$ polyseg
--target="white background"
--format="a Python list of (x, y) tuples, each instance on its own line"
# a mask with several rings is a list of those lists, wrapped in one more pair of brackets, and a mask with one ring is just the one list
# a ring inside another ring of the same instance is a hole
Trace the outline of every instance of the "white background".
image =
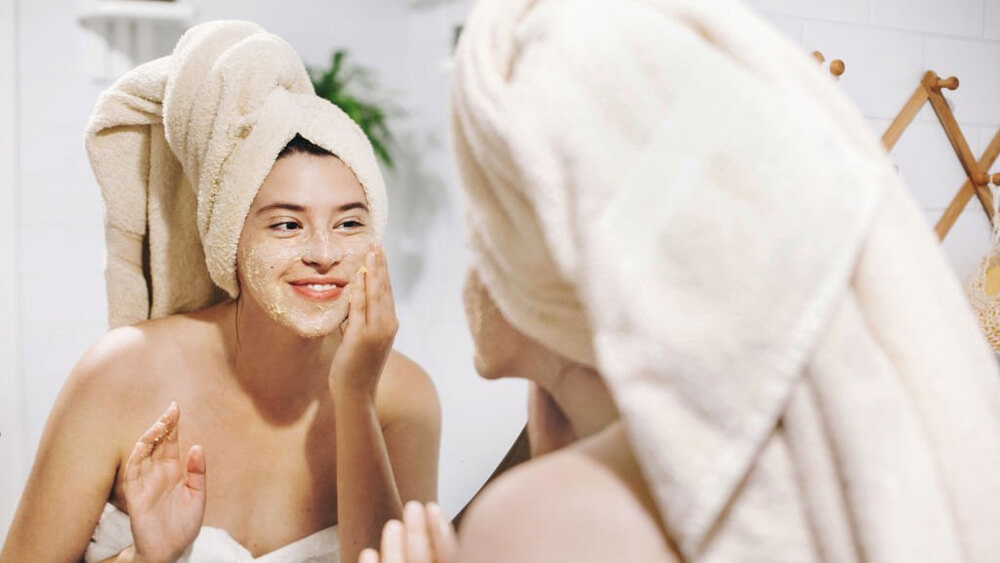
[[(93, 34), (76, 21), (87, 0), (0, 0), (0, 353), (0, 536), (4, 533), (54, 397), (73, 363), (106, 328), (100, 198), (83, 150), (82, 135), (96, 96), (109, 82), (91, 79)], [(289, 40), (308, 64), (324, 64), (333, 48), (348, 47), (354, 59), (376, 70), (380, 82), (409, 114), (397, 124), (412, 149), (399, 174), (389, 177), (392, 227), (388, 242), (402, 327), (396, 345), (423, 365), (435, 379), (442, 397), (445, 419), (441, 483), (442, 504), (453, 513), (462, 506), (499, 459), (524, 422), (523, 385), (480, 381), (474, 374), (459, 292), (465, 264), (460, 195), (447, 145), (447, 61), (453, 24), (462, 20), (467, 2), (421, 2), (431, 6), (415, 10), (402, 0), (186, 0), (197, 10), (194, 23), (217, 18), (248, 18)], [(961, 77), (962, 87), (947, 95), (977, 157), (1000, 125), (1000, 0), (750, 0), (751, 4), (797, 45), (846, 61), (847, 71), (840, 83), (880, 134), (915, 89), (925, 69)], [(892, 156), (933, 225), (961, 183), (964, 175), (937, 121), (928, 108), (904, 134)], [(944, 248), (960, 276), (967, 277), (985, 250), (990, 225), (974, 199), (946, 239)]]

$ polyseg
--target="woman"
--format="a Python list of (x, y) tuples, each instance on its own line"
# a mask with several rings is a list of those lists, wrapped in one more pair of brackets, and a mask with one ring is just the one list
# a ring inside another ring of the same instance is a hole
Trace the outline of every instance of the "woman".
[(187, 31), (172, 55), (133, 70), (100, 98), (88, 134), (88, 150), (107, 205), (109, 310), (116, 327), (94, 345), (72, 371), (50, 415), (29, 480), (0, 558), (7, 561), (219, 561), (243, 561), (263, 555), (273, 561), (338, 560), (352, 561), (363, 547), (375, 545), (383, 522), (400, 514), (403, 500), (435, 500), (440, 412), (432, 382), (419, 366), (390, 348), (397, 326), (384, 252), (377, 242), (385, 222), (385, 192), (369, 142), (345, 113), (315, 96), (300, 59), (284, 41), (247, 22), (212, 22)]
[[(481, 0), (466, 24), (456, 60), (452, 94), (455, 144), (466, 191), (473, 261), (466, 299), (481, 374), (527, 377), (539, 386), (529, 422), (548, 447), (568, 444), (512, 471), (484, 492), (463, 521), (456, 561), (993, 561), (1000, 550), (995, 529), (1000, 517), (1000, 383), (994, 359), (932, 234), (865, 121), (816, 65), (734, 0)], [(450, 561), (454, 548), (435, 513), (410, 504), (401, 524), (387, 524), (381, 557), (386, 562)]]

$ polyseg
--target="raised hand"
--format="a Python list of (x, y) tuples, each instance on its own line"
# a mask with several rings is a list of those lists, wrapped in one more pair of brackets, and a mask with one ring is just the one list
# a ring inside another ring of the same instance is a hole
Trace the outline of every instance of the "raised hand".
[(123, 490), (131, 522), (136, 561), (149, 562), (176, 561), (198, 535), (203, 521), (206, 498), (206, 463), (203, 449), (196, 445), (190, 448), (182, 466), (178, 446), (180, 410), (174, 401), (137, 443), (125, 466)]
[(363, 265), (350, 284), (350, 308), (343, 332), (343, 338), (331, 365), (330, 378), (331, 389), (352, 392), (362, 392), (366, 396), (374, 398), (375, 392), (382, 370), (390, 352), (398, 326), (384, 249), (373, 244), (366, 256)]
[(451, 563), (455, 560), (457, 549), (457, 541), (454, 529), (437, 504), (431, 503), (425, 505), (412, 501), (405, 506), (403, 523), (396, 520), (389, 521), (384, 528), (379, 553), (372, 549), (366, 549), (360, 555), (358, 563)]

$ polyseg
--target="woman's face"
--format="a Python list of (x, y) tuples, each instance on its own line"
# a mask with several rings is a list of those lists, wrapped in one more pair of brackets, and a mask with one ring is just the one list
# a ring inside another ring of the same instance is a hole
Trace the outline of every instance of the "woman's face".
[(352, 171), (338, 157), (293, 153), (277, 160), (262, 185), (245, 220), (238, 247), (237, 267), (242, 299), (254, 302), (277, 322), (304, 337), (321, 337), (333, 333), (346, 318), (348, 307), (346, 285), (359, 269), (370, 246), (375, 240), (364, 190)]
[(485, 378), (519, 377), (539, 382), (544, 381), (559, 372), (563, 360), (556, 354), (512, 326), (498, 309), (475, 271), (469, 269), (463, 291), (463, 298), (467, 319), (475, 349), (475, 366), (478, 373)]

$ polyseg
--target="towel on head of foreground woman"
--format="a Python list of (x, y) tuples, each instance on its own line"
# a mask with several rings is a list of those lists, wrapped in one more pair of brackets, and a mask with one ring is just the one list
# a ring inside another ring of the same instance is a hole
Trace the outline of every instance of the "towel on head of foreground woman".
[(474, 267), (499, 309), (515, 328), (564, 356), (600, 371), (617, 403), (666, 531), (687, 561), (991, 561), (1000, 553), (1000, 383), (996, 363), (928, 226), (864, 119), (817, 64), (734, 0), (481, 0), (468, 21), (458, 50), (453, 87), (454, 141), (468, 199), (467, 215)]

